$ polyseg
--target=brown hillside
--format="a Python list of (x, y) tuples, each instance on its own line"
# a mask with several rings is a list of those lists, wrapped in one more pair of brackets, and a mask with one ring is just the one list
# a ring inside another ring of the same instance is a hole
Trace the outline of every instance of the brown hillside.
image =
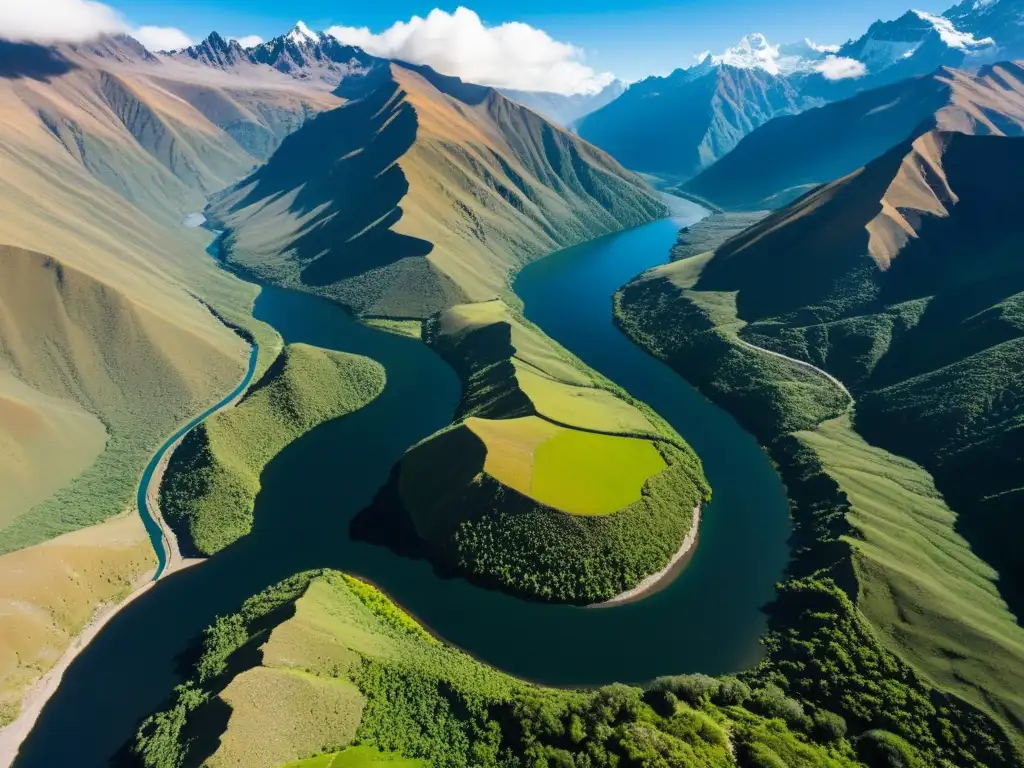
[(641, 180), (618, 165), (612, 158), (489, 88), (475, 86), (422, 69), (392, 64), (389, 77), (360, 99), (320, 116), (284, 142), (271, 161), (213, 206), (213, 214), (234, 232), (227, 244), (231, 258), (273, 280), (302, 286), (332, 296), (362, 313), (421, 317), (456, 303), (508, 294), (508, 273), (550, 251), (664, 215), (664, 208)]

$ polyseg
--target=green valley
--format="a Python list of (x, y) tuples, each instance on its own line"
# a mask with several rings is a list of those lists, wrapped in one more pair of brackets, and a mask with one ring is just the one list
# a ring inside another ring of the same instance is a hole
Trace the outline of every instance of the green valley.
[[(991, 461), (1013, 432), (1012, 368), (997, 363), (1013, 343), (1012, 305), (1018, 269), (1010, 255), (1018, 238), (1001, 197), (1018, 165), (1019, 144), (1013, 139), (937, 133), (898, 146), (871, 164), (732, 237), (711, 251), (653, 270), (625, 287), (616, 298), (617, 320), (626, 332), (735, 414), (767, 446), (787, 485), (798, 527), (796, 556), (772, 612), (773, 629), (765, 669), (778, 673), (788, 691), (865, 722), (878, 722), (880, 706), (892, 706), (895, 694), (870, 681), (880, 662), (918, 694), (907, 696), (890, 730), (954, 764), (1015, 765), (1020, 759), (1024, 680), (1024, 633), (1006, 605), (1019, 595), (1017, 566), (1004, 546), (1013, 538), (1010, 518), (986, 515), (987, 499), (1011, 490), (1017, 482), (1005, 463)], [(965, 474), (954, 458), (985, 462), (986, 472)], [(848, 386), (856, 401), (848, 414), (849, 399), (829, 374)], [(998, 390), (1004, 393), (998, 412), (985, 405)], [(975, 174), (982, 156), (990, 174), (983, 182)], [(921, 173), (932, 179), (922, 196)], [(905, 222), (914, 222), (911, 236), (904, 236)]]
[[(545, 6), (548, 31), (493, 3), (395, 20), (393, 8), (301, 9), (322, 31), (300, 22), (273, 38), (272, 26), (299, 9), (271, 3), (165, 2), (23, 0), (0, 7), (0, 768), (1024, 768), (1024, 563), (1019, 556), (1024, 478), (1024, 65), (1024, 0), (967, 0), (941, 14), (912, 10), (855, 31), (848, 19), (877, 10), (776, 0), (763, 19), (726, 2), (683, 8)], [(769, 25), (800, 21), (796, 43), (734, 29), (730, 15)], [(195, 28), (214, 21), (239, 37)]]

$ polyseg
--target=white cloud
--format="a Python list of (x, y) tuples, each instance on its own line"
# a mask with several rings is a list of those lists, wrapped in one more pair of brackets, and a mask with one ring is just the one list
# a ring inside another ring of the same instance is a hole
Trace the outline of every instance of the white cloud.
[(12, 40), (48, 43), (82, 41), (106, 34), (130, 34), (152, 50), (183, 47), (190, 44), (189, 38), (176, 28), (145, 26), (134, 28), (116, 11), (103, 3), (92, 0), (0, 0), (0, 37)]
[(118, 33), (124, 30), (124, 21), (111, 7), (89, 0), (1, 0), (0, 5), (0, 36), (13, 40), (29, 40), (43, 42), (59, 42), (84, 40), (102, 34)]
[(804, 46), (813, 51), (824, 54), (838, 52), (841, 46), (837, 44), (816, 44), (808, 38), (805, 38), (803, 42)]
[(344, 44), (357, 45), (374, 55), (428, 65), (440, 72), (480, 84), (525, 90), (542, 90), (563, 93), (595, 93), (614, 79), (612, 73), (597, 73), (583, 63), (584, 52), (571, 44), (554, 40), (544, 31), (519, 22), (509, 22), (494, 26), (486, 26), (475, 12), (459, 6), (452, 14), (436, 8), (424, 18), (414, 16), (407, 22), (398, 22), (381, 33), (373, 33), (367, 28), (333, 26), (326, 31)]
[(852, 58), (829, 55), (815, 66), (815, 71), (819, 72), (828, 80), (837, 80), (861, 77), (867, 72), (865, 63)]
[(237, 41), (241, 47), (246, 49), (254, 47), (263, 43), (264, 39), (257, 35), (249, 35), (247, 36), (229, 38), (236, 41)]
[(169, 27), (143, 26), (127, 31), (130, 35), (143, 44), (147, 49), (154, 51), (177, 50), (191, 45), (191, 40), (186, 34), (177, 28)]

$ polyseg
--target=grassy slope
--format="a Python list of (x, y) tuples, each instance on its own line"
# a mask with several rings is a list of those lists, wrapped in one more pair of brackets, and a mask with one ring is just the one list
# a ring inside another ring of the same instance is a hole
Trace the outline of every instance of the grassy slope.
[(186, 532), (193, 548), (203, 555), (213, 555), (251, 530), (253, 506), (260, 487), (259, 476), (266, 465), (288, 444), (320, 424), (364, 407), (384, 390), (385, 374), (383, 367), (370, 359), (293, 343), (285, 347), (274, 363), (236, 406), (216, 414), (191, 431), (173, 455), (161, 489), (161, 507), (171, 524)]
[[(384, 751), (439, 768), (538, 765), (736, 767), (735, 751), (744, 766), (790, 766), (794, 768), (854, 768), (852, 745), (840, 736), (826, 747), (804, 733), (825, 734), (799, 707), (769, 689), (751, 694), (744, 684), (696, 676), (659, 680), (646, 691), (618, 684), (587, 692), (540, 688), (508, 677), (437, 641), (373, 587), (333, 571), (301, 574), (248, 601), (237, 615), (222, 618), (206, 632), (204, 650), (191, 681), (175, 691), (166, 709), (143, 723), (131, 752), (137, 764), (151, 768), (207, 763), (233, 765), (243, 755), (233, 748), (232, 729), (269, 703), (262, 696), (229, 704), (224, 697), (242, 678), (269, 673), (359, 690), (345, 714), (327, 723), (309, 716), (320, 704), (311, 692), (262, 735), (260, 752), (250, 749), (243, 754), (250, 768), (274, 768), (286, 762), (355, 744), (337, 758), (299, 762), (304, 768), (347, 767)], [(358, 723), (353, 735), (347, 728), (353, 719)]]
[(391, 753), (384, 753), (372, 747), (362, 746), (356, 746), (334, 753), (329, 753), (288, 764), (285, 768), (366, 768), (370, 766), (391, 766), (391, 768), (425, 768), (426, 764), (423, 760), (402, 758)]
[(640, 178), (624, 170), (607, 155), (488, 88), (470, 85), (424, 70), (393, 64), (385, 79), (362, 98), (318, 117), (282, 145), (269, 163), (213, 204), (212, 213), (231, 233), (224, 243), (225, 256), (268, 279), (333, 297), (362, 314), (421, 319), (455, 304), (501, 296), (512, 302), (507, 273), (553, 250), (662, 216), (666, 210)]
[[(960, 732), (947, 733), (936, 716), (943, 709), (911, 703), (934, 685), (959, 695), (1000, 722), (1020, 749), (1022, 632), (995, 590), (993, 571), (975, 556), (955, 528), (956, 518), (936, 492), (928, 473), (918, 465), (866, 444), (841, 414), (847, 401), (833, 385), (799, 367), (739, 345), (737, 333), (747, 336), (752, 328), (737, 317), (737, 299), (743, 300), (743, 290), (700, 290), (710, 253), (656, 269), (624, 288), (616, 298), (617, 320), (634, 339), (668, 362), (735, 415), (767, 445), (783, 471), (796, 513), (804, 514), (805, 542), (798, 543), (792, 586), (787, 586), (773, 612), (774, 652), (769, 663), (784, 671), (791, 689), (832, 705), (841, 696), (844, 715), (860, 717), (866, 726), (883, 716), (891, 728), (949, 758), (966, 750), (985, 765), (1014, 763), (1005, 745), (981, 757), (999, 738), (971, 709), (947, 699), (943, 707)], [(889, 651), (925, 678), (898, 673), (905, 681), (888, 692), (869, 683), (880, 667), (842, 662), (869, 649), (884, 667)], [(808, 663), (839, 677), (832, 685), (804, 688), (800, 676), (808, 673)], [(793, 458), (802, 455), (784, 436), (792, 433), (813, 451), (813, 459)], [(856, 601), (857, 614), (851, 614), (835, 583)], [(860, 616), (871, 633), (853, 629)], [(828, 638), (846, 638), (829, 651)], [(821, 621), (827, 604), (834, 619)], [(766, 278), (748, 275), (748, 286)], [(804, 357), (790, 345), (787, 354)], [(916, 695), (897, 692), (904, 685)], [(832, 657), (844, 643), (843, 656)]]
[[(452, 365), (465, 383), (455, 425), (414, 446), (404, 457), (392, 487), (363, 518), (370, 537), (411, 547), (442, 567), (535, 599), (591, 603), (614, 597), (664, 567), (691, 528), (694, 507), (710, 496), (698, 458), (680, 437), (654, 413), (588, 368), (499, 301), (454, 307), (426, 322), (424, 340)], [(636, 463), (631, 473), (607, 467), (618, 455)], [(587, 443), (587, 451), (564, 451), (564, 441)], [(596, 488), (614, 493), (614, 510), (609, 496), (595, 497)]]
[(156, 559), (149, 537), (138, 514), (132, 510), (103, 522), (0, 557), (0, 611), (4, 615), (0, 627), (0, 726), (15, 718), (20, 709), (23, 690), (53, 666), (73, 639), (91, 619), (97, 605), (114, 603), (128, 595), (136, 584), (155, 569)]
[[(21, 63), (49, 61), (47, 71), (0, 79), (0, 372), (2, 520), (0, 534), (0, 570), (32, 575), (5, 580), (3, 612), (14, 618), (0, 645), (5, 681), (0, 697), (13, 704), (23, 686), (50, 667), (99, 604), (118, 598), (153, 563), (142, 527), (116, 517), (132, 507), (136, 482), (151, 454), (177, 427), (234, 387), (245, 366), (246, 344), (217, 318), (246, 328), (272, 358), (280, 342), (275, 332), (250, 317), (255, 289), (218, 269), (204, 252), (210, 233), (180, 227), (182, 216), (203, 206), (206, 192), (236, 179), (256, 161), (208, 111), (216, 104), (248, 105), (241, 122), (285, 133), (308, 114), (338, 102), (327, 93), (307, 94), (301, 86), (216, 79), (139, 59), (137, 51), (115, 41), (99, 41), (100, 56), (87, 45), (55, 51), (3, 42), (8, 59)], [(173, 96), (171, 90), (188, 85), (189, 94)], [(16, 704), (4, 710), (4, 718), (16, 713)]]
[(796, 437), (813, 449), (849, 500), (851, 508), (848, 518), (856, 534), (850, 539), (860, 587), (858, 605), (886, 646), (909, 662), (930, 681), (1019, 728), (1024, 710), (1024, 634), (1017, 626), (996, 589), (994, 571), (973, 553), (965, 540), (954, 532), (956, 517), (934, 487), (931, 476), (920, 466), (868, 444), (851, 428), (848, 417), (822, 423), (814, 431), (796, 433)]
[[(244, 364), (244, 345), (196, 297), (215, 307), (222, 318), (247, 328), (275, 354), (276, 335), (250, 318), (254, 288), (223, 273), (203, 253), (209, 233), (180, 227), (182, 216), (203, 206), (206, 193), (229, 183), (248, 170), (257, 159), (221, 126), (230, 112), (233, 123), (259, 124), (279, 139), (311, 113), (339, 102), (334, 96), (301, 88), (286, 78), (252, 81), (155, 62), (130, 41), (107, 40), (75, 48), (41, 49), (27, 44), (12, 53), (27, 62), (49, 61), (45, 78), (0, 79), (0, 101), (4, 105), (0, 162), (0, 245), (25, 249), (3, 253), (5, 323), (4, 392), (22, 404), (28, 401), (81, 436), (74, 449), (49, 458), (63, 477), (39, 478), (38, 463), (47, 436), (32, 430), (7, 451), (17, 456), (24, 489), (14, 511), (19, 520), (4, 520), (0, 551), (8, 551), (119, 513), (130, 500), (132, 483), (150, 453), (179, 423), (230, 388)], [(38, 355), (43, 326), (54, 346), (46, 356)], [(96, 457), (100, 425), (107, 431), (105, 450)], [(69, 274), (73, 292), (62, 293), (64, 274)], [(62, 324), (65, 315), (75, 320), (76, 329)]]

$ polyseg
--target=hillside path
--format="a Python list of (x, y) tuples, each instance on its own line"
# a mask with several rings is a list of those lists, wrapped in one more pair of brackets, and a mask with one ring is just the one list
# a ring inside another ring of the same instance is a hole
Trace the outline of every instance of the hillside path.
[(849, 398), (851, 409), (855, 402), (855, 399), (844, 384), (837, 378), (826, 371), (808, 362), (788, 356), (778, 352), (758, 346), (743, 339), (737, 333), (736, 338), (741, 345), (756, 351), (788, 361), (816, 373), (825, 378), (841, 390)]

